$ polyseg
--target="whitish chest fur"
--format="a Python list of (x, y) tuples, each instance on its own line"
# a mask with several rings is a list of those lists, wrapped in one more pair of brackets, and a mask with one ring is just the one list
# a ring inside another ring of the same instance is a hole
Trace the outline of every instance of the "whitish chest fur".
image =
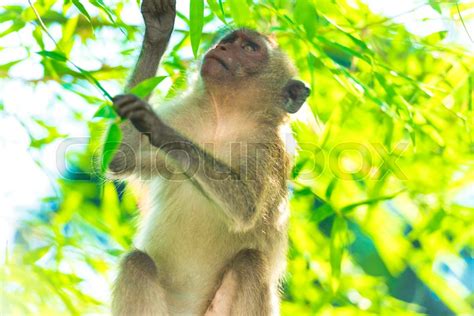
[(219, 218), (217, 208), (211, 203), (189, 182), (173, 182), (159, 179), (153, 181), (151, 189), (155, 197), (152, 201), (152, 209), (144, 220), (145, 224), (142, 228), (137, 240), (137, 246), (142, 247), (156, 260), (163, 272), (172, 272), (164, 285), (177, 289), (192, 286), (193, 281), (199, 282), (199, 276), (193, 271), (193, 267), (201, 269), (217, 258), (212, 258), (212, 254), (216, 252), (221, 253), (221, 249), (212, 250), (220, 247), (222, 237), (226, 237), (227, 229), (223, 221)]
[(212, 295), (221, 273), (226, 264), (240, 249), (254, 247), (249, 237), (244, 234), (239, 235), (230, 231), (222, 219), (221, 211), (211, 202), (204, 197), (190, 182), (175, 182), (158, 179), (153, 181), (151, 189), (155, 197), (152, 201), (152, 208), (145, 218), (136, 242), (138, 248), (144, 250), (154, 259), (159, 272), (160, 282), (166, 292), (168, 303), (172, 312), (184, 314), (194, 314), (202, 312)]
[[(238, 251), (245, 248), (256, 248), (252, 243), (251, 233), (236, 233), (231, 231), (224, 220), (224, 212), (213, 202), (209, 200), (191, 180), (169, 180), (159, 177), (150, 181), (150, 209), (143, 220), (135, 243), (138, 248), (146, 251), (154, 260), (157, 266), (161, 284), (166, 292), (170, 313), (189, 314), (200, 313), (206, 308), (225, 266)], [(206, 120), (200, 116), (189, 114), (176, 116), (176, 109), (174, 117), (167, 120), (166, 111), (161, 117), (187, 137), (224, 162), (229, 164), (232, 156), (239, 157), (245, 144), (241, 140), (241, 136), (249, 122), (230, 118), (225, 121), (213, 119)], [(185, 122), (179, 121), (181, 117), (191, 118)], [(176, 126), (185, 126), (180, 129)]]

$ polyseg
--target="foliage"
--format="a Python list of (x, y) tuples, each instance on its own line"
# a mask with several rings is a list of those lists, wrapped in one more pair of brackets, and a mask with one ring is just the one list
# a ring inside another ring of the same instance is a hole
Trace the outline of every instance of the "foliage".
[[(282, 309), (283, 315), (420, 314), (473, 314), (472, 277), (462, 272), (473, 269), (474, 205), (459, 200), (459, 193), (474, 189), (474, 117), (473, 113), (474, 55), (445, 40), (446, 31), (436, 32), (425, 37), (414, 35), (391, 19), (374, 14), (359, 0), (316, 0), (206, 1), (191, 1), (189, 16), (180, 12), (173, 42), (164, 61), (160, 76), (140, 86), (136, 93), (144, 95), (156, 86), (158, 97), (170, 98), (186, 88), (188, 69), (195, 69), (196, 62), (192, 56), (201, 53), (213, 43), (218, 33), (237, 26), (248, 26), (275, 35), (282, 49), (291, 55), (302, 79), (310, 84), (312, 92), (307, 105), (292, 123), (299, 149), (292, 172), (290, 246), (287, 277), (284, 286)], [(22, 221), (1, 271), (2, 309), (7, 315), (40, 314), (48, 315), (108, 313), (108, 293), (118, 256), (130, 247), (136, 223), (136, 200), (130, 188), (122, 183), (105, 182), (101, 175), (115, 145), (99, 154), (105, 128), (110, 131), (106, 137), (112, 144), (120, 138), (113, 123), (117, 118), (109, 106), (109, 97), (121, 90), (138, 51), (143, 26), (127, 24), (123, 19), (127, 10), (139, 10), (135, 0), (37, 0), (31, 7), (24, 3), (2, 6), (0, 13), (0, 40), (22, 35), (17, 48), (6, 45), (0, 49), (23, 52), (0, 65), (0, 82), (20, 81), (39, 92), (46, 87), (54, 87), (54, 106), (44, 112), (68, 106), (69, 99), (81, 104), (80, 108), (68, 107), (72, 120), (88, 127), (91, 141), (83, 149), (67, 152), (69, 167), (57, 180), (58, 193), (48, 197)], [(32, 151), (41, 151), (78, 135), (62, 133), (52, 121), (33, 117), (22, 123), (30, 138)], [(474, 10), (474, 3), (428, 1), (423, 5), (430, 6), (444, 18), (459, 19), (461, 13)], [(17, 66), (27, 62), (41, 65), (41, 76), (17, 78), (11, 75)], [(5, 104), (0, 95), (0, 116), (8, 116), (13, 104)], [(103, 157), (99, 166), (90, 162), (97, 156)], [(42, 129), (41, 137), (33, 131)]]

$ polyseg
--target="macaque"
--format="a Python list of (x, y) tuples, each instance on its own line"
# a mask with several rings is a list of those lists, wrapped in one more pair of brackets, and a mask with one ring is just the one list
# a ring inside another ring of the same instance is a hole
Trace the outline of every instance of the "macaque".
[[(114, 315), (243, 315), (279, 315), (279, 288), (285, 267), (287, 247), (287, 181), (289, 163), (281, 133), (282, 128), (288, 121), (289, 113), (297, 112), (309, 94), (309, 89), (300, 81), (293, 79), (295, 71), (289, 60), (272, 39), (249, 29), (239, 29), (229, 33), (204, 55), (199, 78), (187, 94), (153, 109), (147, 101), (130, 94), (119, 95), (114, 98), (114, 106), (119, 115), (126, 120), (123, 124), (123, 141), (109, 168), (113, 176), (122, 177), (130, 175), (149, 183), (150, 207), (141, 221), (133, 250), (123, 258), (113, 292), (112, 311)], [(129, 88), (156, 74), (160, 60), (167, 46), (173, 27), (176, 11), (174, 0), (143, 0), (142, 11), (146, 27), (141, 54), (129, 84)]]

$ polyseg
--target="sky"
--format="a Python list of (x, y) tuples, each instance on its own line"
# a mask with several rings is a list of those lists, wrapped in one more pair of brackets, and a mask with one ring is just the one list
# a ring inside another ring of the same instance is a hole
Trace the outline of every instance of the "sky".
[[(54, 106), (62, 102), (51, 97), (63, 88), (54, 83), (40, 84), (35, 88), (25, 85), (24, 80), (40, 78), (42, 70), (39, 63), (40, 57), (34, 57), (12, 68), (9, 75), (16, 80), (0, 80), (0, 103), (3, 103), (8, 114), (0, 113), (0, 189), (0, 260), (6, 246), (10, 244), (18, 219), (30, 210), (34, 210), (42, 197), (54, 194), (55, 180), (59, 172), (56, 162), (57, 147), (60, 142), (49, 145), (42, 152), (29, 151), (29, 136), (16, 118), (29, 122), (33, 116), (55, 123), (59, 130), (74, 137), (88, 137), (87, 127), (71, 118), (71, 108), (79, 108), (91, 117), (96, 109), (92, 107), (84, 108), (83, 100), (71, 93), (66, 106)], [(419, 35), (424, 35), (443, 30), (449, 30), (448, 40), (462, 44), (474, 50), (474, 46), (464, 28), (450, 20), (441, 19), (437, 12), (427, 5), (419, 6), (427, 2), (418, 0), (400, 0), (394, 1), (364, 0), (373, 11), (392, 18), (397, 22), (405, 24), (408, 30)], [(26, 28), (19, 33), (0, 38), (0, 45), (8, 48), (0, 52), (0, 65), (26, 54), (21, 46), (31, 34), (32, 28)], [(85, 69), (92, 69), (97, 66), (97, 60), (114, 58), (105, 54), (115, 49), (104, 42), (94, 50), (80, 51), (72, 59)], [(127, 23), (138, 25), (142, 23), (140, 13), (136, 6), (124, 10), (123, 20)], [(458, 197), (468, 203), (474, 203), (474, 193), (465, 191)], [(178, 1), (178, 10), (188, 16), (189, 1)], [(25, 0), (2, 0), (2, 4), (24, 4)], [(118, 94), (120, 87), (106, 86), (107, 91)], [(474, 37), (474, 21), (472, 20), (467, 25)], [(52, 28), (51, 33), (59, 38), (59, 29)], [(34, 162), (35, 158), (43, 164), (45, 168), (41, 168)], [(37, 137), (42, 131), (32, 130)], [(186, 25), (178, 25), (184, 29)], [(91, 55), (95, 58), (85, 58)], [(0, 25), (0, 32), (4, 29)]]

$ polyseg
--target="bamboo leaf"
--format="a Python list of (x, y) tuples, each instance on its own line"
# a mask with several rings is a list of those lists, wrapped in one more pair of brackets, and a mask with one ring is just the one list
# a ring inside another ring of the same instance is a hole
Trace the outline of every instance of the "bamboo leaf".
[(113, 108), (113, 107), (108, 104), (105, 104), (99, 108), (96, 112), (93, 117), (96, 118), (118, 119), (118, 116), (116, 112)]
[(72, 2), (77, 9), (86, 17), (89, 22), (91, 22), (91, 18), (89, 14), (83, 5), (80, 1), (81, 0), (72, 0)]
[(335, 188), (337, 184), (338, 180), (338, 178), (336, 177), (334, 178), (333, 178), (327, 187), (325, 194), (326, 199), (328, 200), (330, 199)]
[(66, 56), (62, 53), (53, 51), (41, 51), (36, 53), (44, 57), (45, 57), (58, 61), (62, 62), (66, 62), (68, 60)]
[(23, 61), (23, 59), (19, 59), (19, 60), (12, 61), (5, 64), (0, 65), (0, 74), (4, 73), (7, 74), (10, 68), (19, 63), (22, 61)]
[(190, 23), (189, 27), (190, 29), (190, 34), (191, 44), (194, 56), (197, 57), (200, 43), (201, 39), (204, 22), (204, 0), (190, 0)]
[(17, 20), (16, 20), (9, 28), (4, 31), (0, 33), (0, 38), (12, 33), (16, 32), (22, 29), (26, 25), (25, 22)]
[(131, 89), (130, 92), (131, 93), (141, 98), (145, 98), (147, 96), (152, 93), (152, 92), (158, 84), (162, 82), (166, 77), (167, 76), (159, 76), (151, 78), (145, 80)]
[(229, 3), (230, 11), (233, 18), (237, 25), (242, 26), (253, 26), (254, 24), (252, 17), (252, 13), (249, 6), (248, 2), (245, 0), (230, 0), (226, 2)]
[(436, 11), (440, 14), (442, 13), (442, 10), (440, 5), (438, 1), (434, 0), (428, 0), (429, 5)]
[(112, 101), (112, 97), (111, 96), (103, 87), (100, 83), (94, 76), (90, 74), (90, 72), (83, 69), (75, 65), (76, 68), (87, 78), (103, 93), (105, 97), (106, 97), (111, 101)]
[(0, 13), (0, 23), (2, 23), (8, 21), (12, 21), (18, 18), (18, 17), (24, 10), (25, 9), (21, 6), (17, 6), (9, 5), (11, 6), (4, 5), (6, 6), (2, 6), (3, 11), (1, 12)]
[(122, 137), (121, 130), (117, 123), (112, 123), (109, 127), (106, 134), (105, 141), (103, 145), (101, 164), (101, 169), (102, 173), (105, 172), (115, 153), (118, 148), (119, 148)]
[(102, 0), (89, 0), (90, 3), (104, 12), (112, 23), (115, 25), (116, 25), (116, 23), (114, 17), (113, 18), (114, 13), (104, 4)]
[(227, 24), (225, 17), (225, 16), (223, 9), (222, 4), (219, 0), (219, 4), (216, 0), (207, 0), (208, 5), (212, 12), (225, 24)]
[(337, 290), (341, 273), (341, 267), (343, 255), (345, 248), (346, 244), (347, 224), (346, 220), (340, 216), (336, 216), (331, 230), (330, 258), (331, 269), (332, 273), (332, 282), (331, 284), (333, 292)]
[(364, 205), (371, 205), (376, 204), (382, 201), (385, 201), (390, 200), (394, 198), (401, 193), (405, 191), (406, 190), (402, 190), (394, 194), (383, 196), (373, 198), (358, 202), (350, 204), (342, 208), (341, 209), (341, 213), (346, 214), (358, 207)]
[(311, 38), (315, 35), (317, 23), (318, 18), (319, 18), (316, 10), (314, 6), (310, 1), (306, 0), (297, 0), (294, 11), (294, 20), (303, 26), (309, 38)]
[(32, 33), (33, 36), (36, 42), (40, 47), (43, 51), (45, 47), (45, 45), (44, 44), (42, 31), (41, 27), (37, 26)]
[(312, 222), (317, 224), (335, 213), (333, 207), (332, 209), (331, 205), (326, 203), (312, 212), (311, 219)]

